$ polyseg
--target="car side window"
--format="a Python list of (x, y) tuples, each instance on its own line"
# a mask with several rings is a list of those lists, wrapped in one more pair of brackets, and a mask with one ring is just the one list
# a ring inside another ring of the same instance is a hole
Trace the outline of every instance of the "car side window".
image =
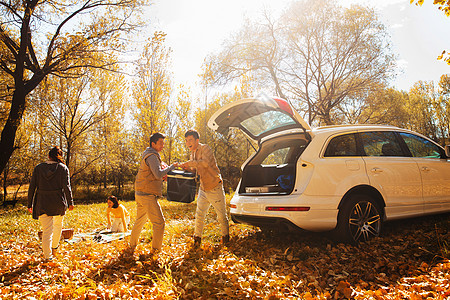
[(357, 156), (357, 149), (355, 135), (353, 134), (348, 134), (344, 135), (341, 135), (333, 138), (329, 143), (325, 152), (324, 157), (330, 157), (353, 156)]
[(365, 154), (368, 156), (405, 156), (397, 139), (394, 132), (384, 131), (376, 131), (374, 132), (363, 132), (359, 133)]
[(405, 142), (409, 149), (413, 157), (430, 158), (441, 158), (441, 151), (439, 147), (430, 141), (426, 139), (416, 135), (407, 133), (399, 133)]

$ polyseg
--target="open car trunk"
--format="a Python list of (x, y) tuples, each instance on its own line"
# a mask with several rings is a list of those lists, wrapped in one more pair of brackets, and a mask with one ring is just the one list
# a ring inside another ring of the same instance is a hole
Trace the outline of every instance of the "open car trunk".
[(294, 134), (289, 136), (284, 135), (264, 142), (260, 145), (258, 152), (250, 159), (244, 167), (240, 187), (238, 193), (246, 195), (287, 195), (293, 192), (295, 184), (297, 166), (297, 161), (308, 143), (305, 134)]
[(243, 99), (230, 103), (217, 110), (208, 121), (208, 125), (211, 129), (223, 134), (227, 134), (229, 128), (238, 128), (251, 140), (258, 142), (259, 149), (244, 166), (240, 187), (237, 193), (249, 195), (254, 194), (263, 195), (290, 194), (294, 190), (296, 175), (296, 166), (298, 159), (309, 141), (313, 136), (310, 126), (292, 107), (288, 101), (275, 97), (270, 97), (264, 94), (260, 94), (256, 97)]

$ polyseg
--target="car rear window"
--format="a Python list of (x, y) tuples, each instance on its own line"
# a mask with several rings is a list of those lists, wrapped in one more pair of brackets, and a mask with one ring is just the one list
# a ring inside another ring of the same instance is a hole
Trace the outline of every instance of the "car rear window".
[(276, 130), (277, 128), (281, 128), (287, 126), (297, 126), (296, 122), (290, 116), (283, 112), (279, 111), (267, 111), (260, 114), (254, 116), (242, 121), (240, 125), (253, 135), (257, 137), (263, 135), (264, 133)]
[(355, 135), (353, 134), (344, 134), (346, 135), (341, 135), (333, 138), (329, 143), (325, 152), (324, 157), (332, 157), (353, 156), (357, 156), (357, 149)]

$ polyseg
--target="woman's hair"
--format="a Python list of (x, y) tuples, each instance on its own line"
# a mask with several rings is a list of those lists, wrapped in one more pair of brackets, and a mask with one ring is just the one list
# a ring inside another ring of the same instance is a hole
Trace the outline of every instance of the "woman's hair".
[(57, 146), (55, 146), (49, 151), (48, 155), (51, 160), (57, 162), (64, 163), (62, 156), (63, 153), (61, 149)]
[(113, 202), (112, 208), (118, 208), (119, 206), (119, 204), (117, 198), (114, 196), (112, 195), (108, 197), (108, 201), (109, 199), (112, 203)]

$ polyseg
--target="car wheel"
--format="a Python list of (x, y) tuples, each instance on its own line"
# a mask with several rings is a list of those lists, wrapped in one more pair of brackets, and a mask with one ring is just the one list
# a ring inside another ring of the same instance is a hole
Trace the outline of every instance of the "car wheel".
[(361, 194), (357, 194), (350, 196), (340, 209), (338, 217), (338, 224), (336, 230), (338, 238), (342, 241), (353, 243), (356, 243), (368, 240), (379, 235), (381, 231), (382, 223), (382, 214), (378, 204), (369, 196)]

